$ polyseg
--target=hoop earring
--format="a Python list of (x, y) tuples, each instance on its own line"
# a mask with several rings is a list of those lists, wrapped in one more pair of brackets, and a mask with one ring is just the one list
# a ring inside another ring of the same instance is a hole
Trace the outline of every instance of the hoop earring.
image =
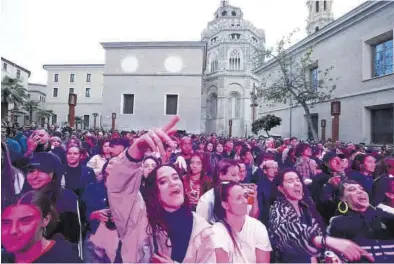
[[(342, 201), (340, 201), (338, 205), (338, 210), (341, 214), (345, 214), (347, 213), (349, 208), (347, 203)], [(345, 209), (341, 209), (342, 202), (345, 206)]]

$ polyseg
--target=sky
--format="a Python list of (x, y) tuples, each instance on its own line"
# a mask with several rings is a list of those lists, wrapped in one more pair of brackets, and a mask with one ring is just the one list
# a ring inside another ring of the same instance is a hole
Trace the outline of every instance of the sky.
[[(0, 55), (31, 71), (29, 82), (46, 84), (47, 80), (46, 71), (42, 69), (42, 64), (104, 63), (104, 51), (99, 42), (115, 41), (200, 41), (202, 31), (213, 18), (214, 13), (220, 4), (220, 0), (0, 0)], [(306, 0), (230, 0), (230, 4), (242, 8), (244, 19), (251, 21), (255, 26), (265, 30), (267, 47), (273, 46), (281, 37), (286, 36), (296, 28), (301, 30), (296, 38), (300, 39), (306, 36), (305, 30), (307, 14)], [(333, 7), (334, 17), (338, 18), (359, 5), (366, 0), (334, 0)]]

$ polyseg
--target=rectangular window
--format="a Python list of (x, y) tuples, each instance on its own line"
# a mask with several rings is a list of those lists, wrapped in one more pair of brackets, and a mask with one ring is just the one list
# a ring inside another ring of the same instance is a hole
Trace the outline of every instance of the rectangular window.
[(74, 88), (69, 88), (69, 94), (74, 94)]
[(178, 109), (178, 95), (174, 95), (168, 94), (166, 96), (166, 115), (177, 115)]
[(16, 78), (19, 79), (20, 79), (21, 75), (20, 69), (17, 69), (17, 71)]
[(53, 97), (58, 97), (58, 88), (53, 88)]
[(374, 77), (382, 76), (393, 73), (393, 39), (382, 42), (374, 46)]
[(86, 78), (86, 82), (91, 82), (91, 74), (87, 74)]
[(57, 123), (57, 116), (58, 115), (54, 114), (52, 116), (52, 125), (56, 125)]
[(70, 74), (70, 82), (74, 82), (75, 74)]
[(58, 74), (54, 74), (54, 82), (58, 82)]
[(8, 67), (7, 63), (3, 63), (3, 67), (2, 67), (4, 71), (7, 71), (7, 65)]
[(86, 88), (85, 91), (85, 97), (90, 97), (90, 94), (91, 88)]
[(123, 114), (133, 114), (134, 112), (134, 94), (123, 94)]
[(90, 128), (89, 127), (89, 122), (90, 116), (88, 115), (84, 115), (84, 121), (83, 119), (84, 125), (84, 129)]
[(318, 91), (317, 90), (319, 86), (318, 72), (318, 68), (316, 67), (310, 70), (310, 75), (311, 87), (314, 91)]

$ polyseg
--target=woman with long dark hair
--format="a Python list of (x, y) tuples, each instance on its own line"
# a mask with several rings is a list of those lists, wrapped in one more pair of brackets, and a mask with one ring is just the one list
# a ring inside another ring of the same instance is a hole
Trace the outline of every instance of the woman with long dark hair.
[(357, 182), (362, 185), (365, 191), (372, 197), (372, 190), (374, 178), (373, 179), (373, 174), (375, 170), (376, 166), (376, 160), (374, 156), (370, 154), (358, 154), (355, 158), (352, 164), (352, 169), (347, 175), (350, 180), (353, 180)]
[(215, 261), (211, 238), (212, 228), (206, 221), (191, 211), (181, 178), (176, 170), (168, 165), (157, 166), (147, 177), (147, 194), (149, 198), (145, 203), (139, 192), (142, 174), (141, 165), (145, 152), (148, 147), (154, 150), (158, 149), (163, 156), (165, 150), (162, 142), (166, 142), (169, 146), (176, 147), (168, 135), (175, 131), (175, 126), (180, 117), (176, 116), (163, 129), (155, 128), (150, 130), (135, 141), (133, 145), (122, 153), (115, 159), (111, 160), (108, 166), (109, 176), (107, 185), (111, 211), (122, 243), (121, 254), (123, 262), (155, 262), (159, 263), (180, 262), (198, 263)]
[(325, 235), (324, 230), (325, 226), (320, 216), (317, 212), (313, 204), (304, 194), (305, 187), (300, 176), (294, 169), (283, 169), (274, 180), (277, 191), (272, 197), (273, 203), (270, 209), (269, 220), (269, 233), (272, 245), (277, 257), (280, 262), (305, 263), (315, 263), (324, 251), (324, 249), (329, 249), (341, 254), (345, 255), (347, 259), (352, 261), (358, 260), (363, 256), (372, 260), (367, 252), (354, 243), (348, 240), (335, 238)]
[(197, 152), (191, 155), (190, 165), (188, 165), (187, 172), (183, 179), (184, 187), (185, 185), (186, 194), (188, 197), (193, 211), (195, 211), (200, 197), (205, 193), (211, 188), (211, 179), (206, 174), (206, 170), (204, 162), (204, 158), (203, 154)]
[(215, 190), (215, 197), (214, 214), (217, 221), (213, 226), (214, 235), (213, 236), (216, 259), (218, 263), (270, 263), (270, 252), (272, 249), (266, 228), (261, 222), (247, 215), (247, 207), (248, 203), (244, 188), (239, 183), (226, 181), (220, 183)]
[(55, 209), (49, 198), (45, 193), (34, 191), (29, 191), (23, 195), (20, 199), (4, 208), (2, 208), (1, 223), (2, 234), (1, 239), (5, 250), (2, 254), (2, 263), (78, 263), (82, 262), (78, 255), (78, 249), (61, 236), (56, 236), (51, 239), (47, 238), (47, 233), (51, 232), (56, 228), (57, 222), (57, 214)]

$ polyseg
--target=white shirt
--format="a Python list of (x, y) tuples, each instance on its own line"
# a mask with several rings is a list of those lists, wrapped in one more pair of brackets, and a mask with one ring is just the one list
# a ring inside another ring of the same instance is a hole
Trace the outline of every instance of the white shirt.
[(224, 250), (229, 256), (229, 261), (233, 263), (256, 263), (256, 248), (269, 253), (272, 249), (266, 227), (258, 220), (248, 216), (246, 216), (244, 224), (242, 228), (241, 232), (233, 232), (236, 241), (238, 242), (238, 246), (241, 252), (239, 253), (234, 244), (229, 233), (226, 228), (223, 224), (218, 222), (213, 225), (213, 235), (212, 237), (215, 249), (220, 248)]
[[(214, 203), (215, 197), (214, 192), (214, 188), (213, 188), (208, 191), (202, 196), (200, 198), (197, 205), (196, 209), (196, 213), (200, 216), (204, 218), (208, 223), (215, 223), (213, 210), (214, 208)], [(248, 204), (247, 211), (248, 216), (252, 208), (252, 205)]]

